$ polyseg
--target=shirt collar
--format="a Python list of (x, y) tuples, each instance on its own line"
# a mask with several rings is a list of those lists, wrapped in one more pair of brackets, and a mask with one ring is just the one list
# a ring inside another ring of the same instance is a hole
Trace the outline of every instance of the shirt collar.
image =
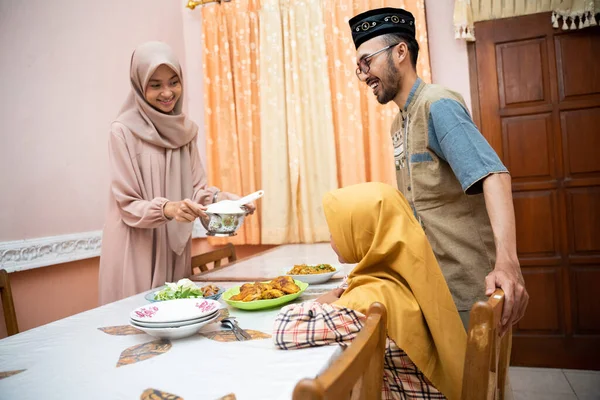
[(411, 103), (416, 92), (420, 85), (421, 85), (422, 81), (420, 77), (417, 77), (417, 79), (412, 87), (404, 107), (404, 111), (406, 111)]

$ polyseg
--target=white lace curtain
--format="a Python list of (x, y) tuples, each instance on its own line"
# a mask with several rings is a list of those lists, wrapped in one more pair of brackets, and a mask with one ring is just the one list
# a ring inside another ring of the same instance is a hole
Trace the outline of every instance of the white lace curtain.
[(551, 22), (555, 28), (570, 29), (581, 29), (590, 26), (597, 25), (600, 11), (600, 0), (470, 0), (455, 0), (454, 18), (455, 38), (470, 41), (475, 41), (474, 22), (519, 16), (552, 11)]

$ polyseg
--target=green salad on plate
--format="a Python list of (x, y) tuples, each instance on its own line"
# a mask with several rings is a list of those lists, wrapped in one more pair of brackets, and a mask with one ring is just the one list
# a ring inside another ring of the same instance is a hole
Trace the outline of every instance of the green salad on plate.
[(159, 291), (155, 293), (154, 299), (162, 301), (167, 300), (179, 299), (192, 298), (203, 298), (203, 291), (190, 280), (185, 278), (180, 280), (176, 283), (167, 282), (165, 287)]

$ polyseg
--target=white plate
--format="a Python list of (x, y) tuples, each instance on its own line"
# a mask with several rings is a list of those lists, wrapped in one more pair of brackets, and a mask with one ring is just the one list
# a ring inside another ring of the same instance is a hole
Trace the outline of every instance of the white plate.
[[(335, 271), (331, 272), (317, 274), (295, 275), (290, 275), (286, 273), (287, 276), (291, 276), (293, 279), (297, 280), (311, 284), (317, 284), (324, 283), (330, 280), (338, 271), (337, 268)], [(287, 270), (288, 272), (291, 268)]]
[(130, 320), (130, 324), (134, 325), (138, 327), (159, 328), (169, 328), (195, 324), (201, 322), (211, 319), (219, 312), (218, 310), (213, 313), (207, 316), (190, 320), (183, 321), (162, 323), (150, 322), (143, 322), (132, 320)]
[(140, 322), (148, 322), (165, 323), (183, 321), (187, 321), (200, 318), (208, 315), (221, 308), (220, 303), (214, 300), (206, 299), (177, 299), (167, 301), (154, 303), (137, 308), (130, 313), (130, 318), (135, 321)]
[(194, 335), (204, 326), (214, 321), (219, 317), (216, 314), (212, 319), (206, 320), (195, 324), (169, 328), (152, 328), (144, 327), (136, 325), (131, 325), (143, 331), (149, 335), (154, 337), (166, 339), (178, 339)]

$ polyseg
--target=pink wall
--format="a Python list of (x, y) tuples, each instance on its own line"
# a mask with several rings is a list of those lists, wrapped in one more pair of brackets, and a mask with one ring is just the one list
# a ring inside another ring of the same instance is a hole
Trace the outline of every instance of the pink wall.
[[(186, 87), (189, 88), (186, 100), (186, 114), (200, 126), (200, 135), (204, 138), (203, 126), (204, 126), (204, 96), (203, 61), (201, 41), (202, 39), (201, 11), (199, 7), (193, 11), (182, 7), (182, 18), (183, 22), (182, 26), (184, 38), (186, 61), (184, 71)], [(199, 151), (204, 164), (206, 159), (206, 144), (204, 139), (198, 140)], [(208, 7), (216, 7), (216, 3), (205, 6)]]
[[(98, 275), (99, 257), (13, 273), (9, 275), (19, 330), (21, 332), (97, 307), (98, 302)], [(6, 329), (3, 312), (0, 308), (0, 338), (6, 337)]]
[(466, 41), (454, 39), (453, 14), (454, 0), (426, 0), (426, 9), (429, 47), (433, 82), (447, 87), (458, 92), (463, 96), (470, 110), (471, 108), (471, 102), (468, 63)]
[(110, 123), (115, 117), (129, 89), (129, 64), (131, 53), (137, 44), (150, 40), (161, 40), (171, 44), (184, 63), (184, 48), (182, 24), (183, 1), (163, 0), (109, 0), (92, 2), (64, 0), (46, 1), (0, 1), (0, 86), (2, 93), (0, 116), (0, 241), (41, 237), (102, 229), (108, 192), (107, 155), (107, 137)]

